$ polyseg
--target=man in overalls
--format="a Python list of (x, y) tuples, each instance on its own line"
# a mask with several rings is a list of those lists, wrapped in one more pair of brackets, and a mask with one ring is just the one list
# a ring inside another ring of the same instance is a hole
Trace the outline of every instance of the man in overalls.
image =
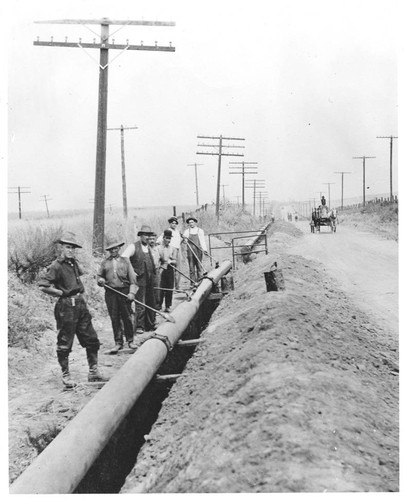
[(190, 226), (184, 232), (183, 237), (187, 245), (187, 258), (189, 266), (190, 276), (191, 280), (198, 281), (203, 277), (202, 266), (202, 262), (203, 254), (207, 255), (207, 247), (206, 245), (204, 231), (197, 226), (197, 219), (194, 217), (189, 217), (185, 222)]

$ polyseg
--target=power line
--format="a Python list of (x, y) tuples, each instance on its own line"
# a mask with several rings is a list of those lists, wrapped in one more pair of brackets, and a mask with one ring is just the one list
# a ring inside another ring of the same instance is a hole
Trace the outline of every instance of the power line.
[[(265, 188), (265, 180), (261, 179), (249, 179), (251, 180), (246, 180), (246, 183), (245, 188), (253, 188), (253, 214), (255, 217), (256, 197), (256, 189), (259, 188), (257, 189)], [(251, 182), (251, 184), (247, 183)]]
[(48, 206), (48, 201), (50, 201), (53, 199), (49, 198), (48, 199), (48, 195), (44, 195), (42, 196), (43, 200), (40, 201), (44, 201), (46, 206), (47, 216), (50, 217)]
[(20, 186), (16, 187), (9, 187), (9, 190), (17, 190), (15, 191), (8, 191), (9, 194), (18, 194), (19, 217), (20, 220), (22, 217), (22, 212), (21, 195), (24, 194), (29, 194), (32, 192), (30, 191), (21, 191), (24, 189), (31, 189), (31, 187), (23, 187)]
[(375, 138), (385, 138), (390, 139), (390, 201), (393, 201), (393, 193), (392, 174), (392, 166), (393, 146), (393, 139), (397, 139), (399, 137), (395, 136), (394, 136), (390, 135), (392, 136), (378, 136)]
[(195, 178), (196, 192), (195, 190), (196, 196), (196, 206), (199, 207), (199, 200), (198, 183), (197, 166), (202, 166), (203, 164), (194, 163), (192, 164), (187, 164), (187, 166), (194, 166)]
[(121, 161), (122, 183), (123, 207), (124, 218), (127, 218), (128, 215), (127, 200), (126, 181), (125, 162), (124, 137), (124, 130), (134, 129), (138, 129), (138, 126), (130, 127), (125, 127), (122, 125), (118, 128), (109, 128), (106, 130), (120, 130), (121, 134)]
[(330, 183), (329, 181), (328, 183), (324, 183), (322, 184), (328, 185), (328, 204), (329, 208), (331, 208), (331, 204), (330, 191), (330, 186), (331, 184), (335, 184), (334, 182)]
[[(245, 174), (257, 174), (257, 167), (247, 167), (244, 165), (255, 165), (258, 163), (256, 162), (247, 162), (241, 161), (243, 162), (229, 162), (230, 164), (235, 165), (237, 166), (233, 167), (230, 167), (231, 170), (232, 168), (237, 171), (231, 172), (230, 171), (230, 175), (233, 174), (241, 174), (242, 176), (242, 208), (244, 211), (245, 207), (245, 198), (244, 194), (245, 190)], [(237, 169), (241, 169), (242, 170), (238, 171), (237, 170)], [(254, 171), (248, 171), (249, 169)]]
[(368, 159), (373, 159), (377, 157), (364, 156), (360, 156), (362, 157), (351, 157), (354, 159), (362, 159), (363, 161), (363, 205), (365, 208), (365, 190), (366, 192), (365, 185), (365, 160)]
[(335, 172), (333, 173), (340, 174), (341, 174), (341, 211), (343, 208), (343, 203), (344, 185), (344, 174), (351, 174), (351, 172), (345, 171), (338, 171), (340, 172)]
[(121, 50), (121, 54), (127, 50), (137, 50), (174, 52), (175, 48), (171, 46), (159, 46), (156, 41), (154, 46), (137, 45), (130, 45), (128, 39), (126, 44), (120, 44), (110, 43), (109, 26), (114, 25), (124, 26), (128, 25), (145, 26), (175, 26), (174, 22), (142, 21), (127, 21), (111, 20), (107, 18), (96, 20), (75, 20), (71, 19), (44, 21), (36, 22), (44, 24), (77, 24), (82, 25), (93, 24), (100, 25), (101, 30), (99, 43), (95, 43), (95, 38), (92, 43), (75, 42), (55, 42), (51, 36), (51, 41), (41, 42), (38, 37), (33, 43), (37, 46), (79, 48), (83, 50), (90, 49), (100, 49), (99, 66), (98, 116), (97, 125), (97, 138), (96, 161), (94, 215), (93, 224), (93, 252), (99, 254), (103, 253), (104, 243), (105, 213), (105, 195), (107, 116), (108, 88), (109, 50), (116, 49)]
[(223, 144), (223, 140), (240, 141), (244, 141), (244, 138), (238, 138), (224, 137), (221, 135), (219, 136), (197, 136), (198, 139), (218, 140), (220, 144), (198, 144), (198, 147), (211, 147), (216, 148), (219, 150), (216, 152), (197, 151), (197, 154), (209, 155), (213, 155), (218, 156), (218, 175), (217, 179), (216, 202), (216, 217), (219, 218), (220, 192), (221, 161), (222, 156), (244, 156), (244, 154), (232, 153), (224, 153), (222, 148), (244, 148), (244, 146), (235, 145)]

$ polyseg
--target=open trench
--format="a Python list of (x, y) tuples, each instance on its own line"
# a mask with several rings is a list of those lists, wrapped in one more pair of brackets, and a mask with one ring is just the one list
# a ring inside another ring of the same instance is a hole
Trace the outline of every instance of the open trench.
[[(118, 493), (125, 481), (126, 477), (134, 467), (138, 454), (146, 439), (148, 434), (156, 421), (163, 402), (169, 396), (171, 388), (175, 380), (160, 380), (156, 376), (148, 385), (127, 416), (115, 432), (110, 440), (77, 487), (74, 493)], [(205, 300), (181, 337), (182, 341), (200, 338), (200, 332), (206, 328), (213, 313), (221, 299), (211, 293), (212, 297)], [(195, 346), (181, 346), (177, 344), (170, 352), (158, 371), (158, 375), (181, 374), (195, 350)]]

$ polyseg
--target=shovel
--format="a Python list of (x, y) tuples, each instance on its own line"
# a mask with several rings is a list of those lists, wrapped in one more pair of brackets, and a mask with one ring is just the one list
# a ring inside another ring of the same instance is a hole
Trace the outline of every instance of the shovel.
[(169, 263), (167, 264), (174, 269), (174, 271), (178, 272), (181, 275), (191, 282), (194, 286), (197, 286), (199, 284), (193, 280), (189, 277), (180, 271)]
[[(175, 323), (175, 319), (169, 314), (159, 311), (141, 302), (136, 299), (133, 299), (134, 302), (146, 308), (147, 308), (160, 315), (168, 321), (172, 323)], [(104, 283), (104, 287), (114, 292), (127, 298), (129, 297), (125, 294), (105, 284)]]

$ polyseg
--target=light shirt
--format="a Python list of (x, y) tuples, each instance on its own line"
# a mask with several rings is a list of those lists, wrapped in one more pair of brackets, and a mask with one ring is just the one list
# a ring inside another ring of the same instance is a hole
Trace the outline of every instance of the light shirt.
[(183, 236), (186, 238), (189, 238), (190, 234), (195, 235), (197, 234), (199, 238), (201, 248), (203, 251), (207, 251), (207, 245), (206, 245), (204, 232), (201, 228), (197, 227), (193, 227), (195, 228), (187, 228), (184, 232)]

